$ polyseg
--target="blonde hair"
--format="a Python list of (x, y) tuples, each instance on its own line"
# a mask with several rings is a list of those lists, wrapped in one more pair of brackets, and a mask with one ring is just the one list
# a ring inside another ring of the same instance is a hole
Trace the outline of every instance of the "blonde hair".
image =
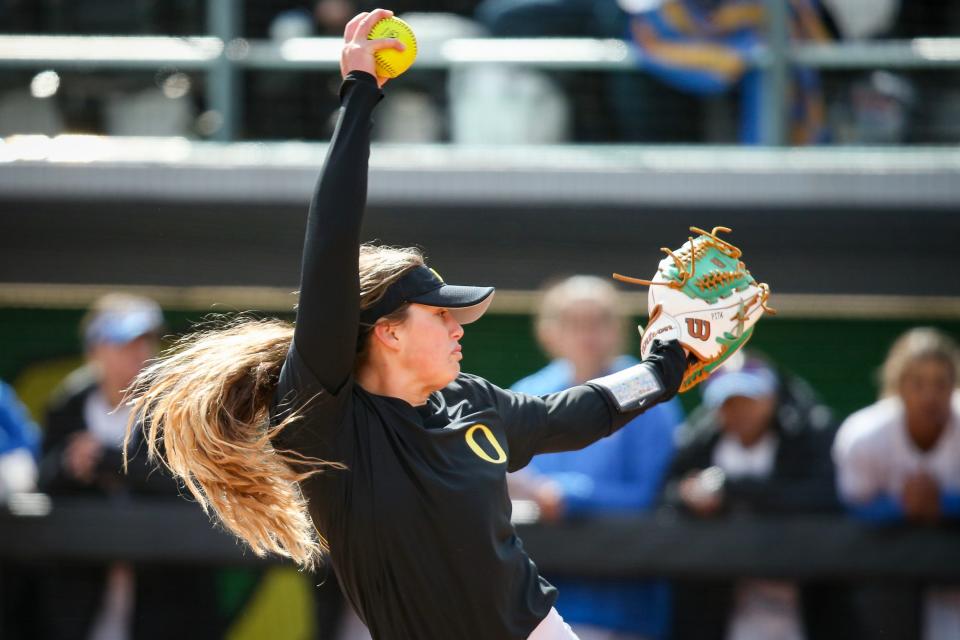
[(956, 384), (960, 367), (960, 352), (955, 342), (946, 334), (936, 329), (928, 327), (918, 327), (910, 330), (899, 337), (892, 346), (882, 367), (881, 374), (881, 398), (897, 395), (906, 369), (912, 364), (920, 360), (935, 359), (945, 363), (951, 370)]
[[(289, 557), (301, 566), (313, 568), (328, 545), (311, 520), (299, 483), (313, 475), (328, 470), (346, 470), (342, 463), (311, 458), (273, 448), (272, 441), (281, 431), (297, 421), (309, 407), (309, 399), (278, 424), (271, 426), (270, 411), (279, 376), (293, 337), (293, 324), (275, 319), (258, 319), (242, 316), (184, 336), (141, 372), (128, 391), (131, 416), (124, 443), (125, 458), (136, 422), (145, 436), (149, 461), (159, 461), (186, 487), (208, 515), (212, 511), (225, 527), (248, 544), (258, 557), (271, 553)], [(390, 285), (410, 269), (424, 263), (419, 250), (363, 245), (360, 249), (360, 308), (374, 305)]]
[(554, 335), (566, 312), (577, 305), (586, 302), (594, 303), (609, 311), (619, 324), (618, 328), (621, 342), (626, 324), (626, 317), (616, 289), (608, 280), (589, 275), (574, 275), (547, 286), (542, 296), (536, 319), (536, 331), (538, 340), (551, 357), (558, 357), (557, 348), (554, 344)]
[(414, 247), (401, 248), (363, 243), (360, 247), (359, 260), (359, 275), (360, 283), (361, 309), (367, 308), (375, 304), (382, 298), (389, 286), (413, 268), (426, 264), (422, 252)]
[[(391, 285), (412, 269), (425, 264), (422, 252), (414, 247), (402, 248), (363, 244), (360, 248), (359, 266), (361, 309), (369, 308), (381, 299)], [(369, 337), (374, 325), (361, 325), (358, 340), (356, 367), (362, 367), (369, 359)], [(380, 319), (384, 322), (395, 323), (405, 319), (409, 304), (403, 305)]]

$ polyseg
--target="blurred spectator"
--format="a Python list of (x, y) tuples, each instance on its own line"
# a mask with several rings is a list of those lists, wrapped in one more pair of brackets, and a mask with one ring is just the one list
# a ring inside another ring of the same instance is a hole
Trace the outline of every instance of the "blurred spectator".
[[(108, 294), (95, 303), (82, 322), (82, 334), (88, 365), (70, 375), (54, 398), (47, 415), (40, 480), (40, 488), (53, 496), (84, 496), (126, 500), (136, 495), (179, 497), (176, 485), (164, 474), (147, 466), (143, 452), (132, 459), (129, 474), (122, 471), (122, 445), (129, 416), (127, 407), (121, 404), (124, 390), (157, 350), (164, 318), (158, 305), (150, 299), (124, 294)], [(130, 638), (215, 637), (223, 631), (216, 604), (215, 577), (210, 569), (139, 566), (118, 562), (108, 565), (79, 565), (47, 567), (41, 587), (44, 612), (39, 621), (42, 639), (122, 640)]]
[[(903, 70), (879, 69), (851, 75), (842, 81), (843, 87), (831, 106), (831, 130), (836, 133), (838, 142), (849, 144), (922, 144), (956, 142), (960, 137), (956, 114), (960, 108), (960, 81), (954, 69), (911, 71)], [(960, 3), (940, 0), (822, 0), (841, 36), (847, 39), (956, 37), (960, 32)], [(834, 79), (844, 75), (833, 72)]]
[[(923, 89), (924, 81), (915, 82), (924, 75), (909, 75), (880, 69), (862, 73), (840, 74), (842, 89), (836, 90), (829, 109), (832, 139), (840, 144), (875, 145), (894, 145), (918, 142), (918, 134), (929, 127), (930, 115), (922, 119), (928, 121), (919, 127), (918, 117), (922, 111), (936, 111), (924, 104), (942, 102), (946, 95), (940, 93), (942, 80), (936, 82), (938, 94), (926, 100), (918, 99), (919, 90)], [(901, 37), (911, 29), (905, 23), (911, 20), (898, 0), (821, 0), (839, 33), (846, 40)], [(915, 1), (908, 4), (912, 11), (930, 9), (930, 2)], [(925, 34), (932, 35), (934, 26), (928, 24)]]
[[(632, 71), (597, 74), (563, 74), (565, 93), (574, 103), (575, 128), (578, 137), (625, 142), (673, 142), (696, 141), (701, 136), (699, 99), (659, 82), (649, 75)], [(628, 15), (617, 0), (484, 0), (477, 6), (475, 17), (493, 36), (513, 38), (548, 37), (582, 37), (622, 39), (628, 37)], [(534, 77), (540, 93), (553, 99), (552, 80), (556, 76), (524, 69), (524, 76)], [(509, 110), (515, 95), (505, 89), (500, 92), (500, 102)], [(528, 119), (531, 126), (542, 126), (535, 112)], [(597, 93), (601, 94), (607, 103), (592, 97)], [(511, 75), (503, 83), (509, 86)], [(558, 108), (551, 104), (551, 112)]]
[(127, 407), (121, 404), (124, 391), (145, 364), (157, 351), (163, 320), (160, 308), (152, 300), (124, 294), (110, 294), (97, 301), (82, 322), (82, 333), (88, 365), (70, 375), (55, 395), (47, 414), (41, 473), (41, 488), (52, 494), (83, 494), (102, 495), (127, 489), (128, 480), (122, 474), (122, 444), (129, 416)]
[[(644, 68), (669, 85), (697, 95), (720, 94), (738, 87), (740, 96), (740, 141), (749, 144), (762, 143), (761, 118), (763, 103), (760, 72), (749, 67), (750, 57), (766, 39), (766, 1), (759, 0), (624, 0), (624, 4), (634, 7), (629, 31), (644, 60)], [(794, 144), (813, 144), (826, 141), (824, 105), (818, 73), (814, 70), (797, 68), (791, 71), (788, 141)], [(831, 39), (815, 0), (788, 0), (790, 21), (788, 27), (791, 38), (796, 41), (823, 42)]]
[[(840, 493), (852, 514), (864, 521), (878, 523), (908, 522), (917, 525), (936, 526), (960, 520), (960, 394), (957, 390), (957, 377), (960, 360), (956, 344), (946, 335), (931, 328), (917, 328), (907, 332), (894, 343), (883, 367), (883, 393), (880, 401), (851, 415), (840, 428), (834, 447)], [(929, 640), (960, 637), (960, 591), (953, 589), (928, 589), (924, 599), (922, 616), (917, 610), (898, 617), (922, 624), (922, 638)], [(887, 620), (893, 598), (887, 589), (884, 610), (865, 604), (869, 609), (863, 617), (887, 633), (886, 637), (920, 637), (916, 627), (891, 634)], [(898, 608), (909, 608), (912, 599), (907, 594)]]
[[(907, 142), (911, 144), (939, 144), (960, 142), (960, 120), (956, 117), (960, 109), (960, 73), (954, 67), (937, 71), (927, 70), (909, 74), (917, 95), (916, 104), (911, 113), (909, 136)], [(890, 37), (903, 38), (960, 37), (960, 3), (948, 0), (900, 0), (900, 11)]]
[[(833, 510), (837, 507), (829, 449), (835, 429), (829, 413), (804, 381), (778, 371), (757, 356), (737, 354), (705, 384), (703, 402), (680, 433), (682, 437), (671, 471), (665, 499), (674, 507), (696, 518), (715, 518), (744, 513), (785, 515)], [(851, 637), (845, 594), (822, 585), (798, 584), (773, 580), (745, 579), (734, 582), (677, 582), (674, 586), (674, 639), (793, 640)]]
[(5, 502), (10, 494), (32, 490), (35, 486), (37, 475), (36, 459), (39, 452), (39, 432), (13, 388), (0, 380), (0, 503)]
[[(583, 450), (536, 456), (527, 468), (508, 477), (512, 497), (535, 499), (544, 521), (643, 512), (654, 503), (672, 453), (673, 432), (683, 417), (677, 399), (650, 409), (619, 431)], [(514, 390), (537, 395), (556, 392), (636, 364), (638, 359), (621, 354), (625, 322), (613, 285), (593, 276), (574, 276), (547, 289), (537, 321), (537, 336), (543, 348), (554, 360), (541, 370), (513, 385)], [(558, 609), (582, 640), (616, 640), (666, 638), (669, 613), (669, 590), (663, 582), (574, 578), (551, 575), (549, 579), (559, 589)]]
[(835, 141), (842, 144), (866, 145), (870, 144), (893, 145), (906, 143), (910, 135), (911, 119), (916, 103), (916, 91), (912, 83), (904, 76), (884, 71), (873, 71), (853, 82), (849, 87), (844, 98), (831, 108)]

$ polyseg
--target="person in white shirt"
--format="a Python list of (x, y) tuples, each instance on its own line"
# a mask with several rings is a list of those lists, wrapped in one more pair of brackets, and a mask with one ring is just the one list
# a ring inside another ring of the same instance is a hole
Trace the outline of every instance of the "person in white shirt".
[[(900, 337), (891, 348), (882, 371), (883, 393), (879, 401), (853, 414), (842, 424), (833, 447), (840, 496), (852, 514), (862, 520), (874, 523), (906, 522), (928, 526), (960, 520), (960, 393), (957, 388), (960, 353), (955, 342), (946, 334), (931, 328), (915, 328)], [(923, 639), (960, 638), (960, 590), (928, 589), (924, 598), (922, 617)]]

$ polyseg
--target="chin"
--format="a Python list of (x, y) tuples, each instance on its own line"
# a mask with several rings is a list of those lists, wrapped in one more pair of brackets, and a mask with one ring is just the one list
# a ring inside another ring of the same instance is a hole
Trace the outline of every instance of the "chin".
[(455, 380), (461, 372), (461, 368), (459, 362), (453, 364), (447, 380), (443, 386), (449, 384)]
[(433, 384), (432, 384), (433, 391), (439, 391), (454, 381), (460, 373), (460, 368), (459, 364), (454, 364), (443, 377), (438, 375)]

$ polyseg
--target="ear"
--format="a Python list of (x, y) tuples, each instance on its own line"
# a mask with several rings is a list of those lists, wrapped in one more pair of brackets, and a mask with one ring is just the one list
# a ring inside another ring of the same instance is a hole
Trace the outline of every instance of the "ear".
[(400, 341), (396, 330), (397, 326), (387, 322), (381, 322), (374, 325), (373, 330), (373, 338), (381, 346), (391, 351), (397, 351), (400, 347)]

